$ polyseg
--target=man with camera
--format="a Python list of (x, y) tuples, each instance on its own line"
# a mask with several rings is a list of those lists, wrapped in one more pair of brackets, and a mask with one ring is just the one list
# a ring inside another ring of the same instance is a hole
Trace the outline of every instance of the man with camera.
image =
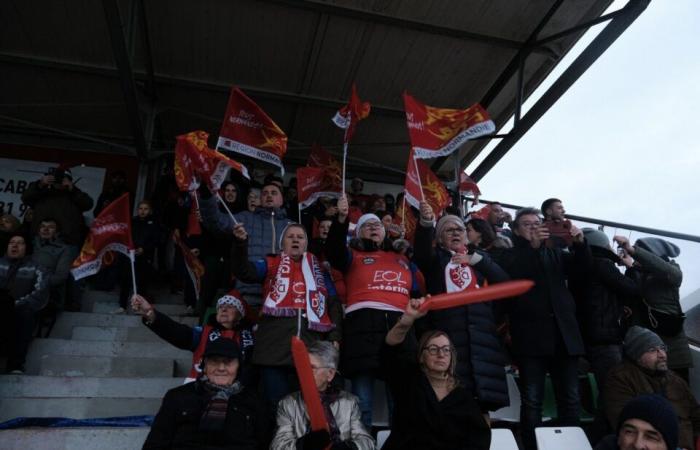
[(51, 168), (41, 179), (30, 184), (22, 195), (22, 201), (34, 209), (34, 214), (31, 231), (32, 235), (36, 235), (39, 227), (43, 220), (47, 218), (54, 218), (61, 231), (61, 235), (66, 244), (77, 247), (78, 252), (84, 241), (86, 227), (83, 212), (91, 209), (93, 205), (93, 199), (74, 185), (72, 172), (68, 169), (59, 168)]

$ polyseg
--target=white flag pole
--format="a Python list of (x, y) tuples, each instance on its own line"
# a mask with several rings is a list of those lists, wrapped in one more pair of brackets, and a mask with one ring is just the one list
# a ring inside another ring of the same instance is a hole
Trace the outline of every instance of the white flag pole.
[(137, 289), (135, 273), (135, 251), (136, 250), (133, 249), (129, 250), (129, 257), (131, 265), (132, 284), (133, 294), (134, 295), (138, 294), (137, 293)]
[(420, 173), (417, 164), (417, 162), (414, 154), (413, 156), (414, 166), (418, 180), (419, 188), (420, 186), (421, 198), (423, 202), (425, 202), (425, 198), (422, 186), (422, 182), (420, 177)]
[[(345, 129), (344, 137), (343, 152), (342, 175), (342, 195), (345, 196), (346, 173), (346, 163), (348, 147), (348, 142), (347, 138), (349, 129), (351, 125), (349, 122), (348, 125)], [(350, 122), (352, 119), (350, 117)]]
[(225, 202), (221, 197), (217, 191), (216, 196), (217, 198), (220, 203), (224, 207), (228, 214), (231, 218), (233, 220), (234, 224), (238, 224), (238, 222), (228, 207)]

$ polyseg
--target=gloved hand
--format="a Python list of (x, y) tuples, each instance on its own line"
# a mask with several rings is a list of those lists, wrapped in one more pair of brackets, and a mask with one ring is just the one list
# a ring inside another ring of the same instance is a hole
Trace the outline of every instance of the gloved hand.
[(296, 444), (296, 450), (323, 450), (330, 444), (331, 440), (328, 431), (324, 429), (325, 430), (312, 431), (305, 435), (304, 435), (297, 439)]

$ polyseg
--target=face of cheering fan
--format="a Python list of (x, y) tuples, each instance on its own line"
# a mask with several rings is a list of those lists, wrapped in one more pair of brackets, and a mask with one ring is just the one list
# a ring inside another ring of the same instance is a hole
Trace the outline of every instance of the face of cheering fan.
[(468, 223), (466, 226), (466, 230), (467, 240), (470, 243), (475, 245), (479, 245), (481, 241), (481, 233), (475, 230), (473, 226)]
[(450, 340), (445, 335), (439, 335), (426, 342), (425, 346), (421, 350), (421, 363), (427, 371), (438, 374), (443, 374), (449, 372), (452, 356), (452, 348)]
[(300, 258), (307, 248), (307, 239), (305, 231), (301, 226), (291, 226), (287, 228), (282, 240), (282, 248), (283, 252), (289, 255), (293, 258)]
[(440, 240), (442, 246), (456, 252), (457, 251), (462, 250), (467, 243), (467, 237), (466, 228), (462, 225), (450, 221), (444, 228), (441, 233)]
[(228, 304), (224, 304), (217, 308), (217, 313), (216, 318), (217, 322), (227, 329), (232, 329), (236, 323), (241, 319), (241, 315), (237, 308), (232, 305)]
[(369, 239), (373, 241), (378, 244), (380, 244), (383, 242), (385, 235), (385, 229), (383, 224), (379, 221), (371, 219), (365, 222), (360, 229), (360, 237), (363, 239)]

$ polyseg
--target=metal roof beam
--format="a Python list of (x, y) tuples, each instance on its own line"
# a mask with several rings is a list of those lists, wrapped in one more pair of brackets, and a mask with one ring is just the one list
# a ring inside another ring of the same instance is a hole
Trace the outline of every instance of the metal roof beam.
[(119, 7), (116, 0), (102, 0), (103, 6), (114, 57), (118, 70), (119, 77), (124, 95), (128, 120), (132, 133), (137, 153), (140, 158), (147, 159), (148, 148), (146, 141), (143, 125), (141, 121), (141, 112), (128, 50), (124, 35), (124, 26), (120, 14)]
[[(475, 43), (516, 50), (520, 49), (524, 43), (518, 41), (466, 31), (461, 29), (442, 26), (420, 21), (372, 12), (367, 10), (347, 7), (335, 4), (311, 0), (265, 0), (269, 3), (281, 5), (296, 9), (301, 9), (335, 16), (364, 21), (442, 36), (449, 37)], [(549, 49), (539, 48), (535, 52), (546, 54), (550, 54)]]
[[(25, 55), (0, 52), (0, 63), (24, 65), (54, 70), (67, 71), (110, 78), (119, 78), (121, 73), (112, 67), (71, 62), (73, 61), (58, 60)], [(250, 95), (261, 98), (336, 108), (344, 106), (348, 101), (330, 98), (243, 85), (236, 85)], [(212, 92), (230, 93), (230, 84), (161, 75), (154, 75), (155, 84), (162, 86), (172, 86)], [(400, 108), (389, 106), (372, 104), (372, 112), (388, 116), (405, 117), (405, 112)], [(146, 82), (148, 78), (147, 73), (133, 72), (133, 78), (140, 82)]]
[(623, 9), (624, 13), (618, 15), (610, 21), (607, 25), (532, 107), (522, 118), (518, 124), (489, 154), (471, 174), (472, 178), (477, 181), (484, 177), (488, 172), (551, 107), (578, 79), (636, 19), (647, 7), (651, 0), (630, 0)]

